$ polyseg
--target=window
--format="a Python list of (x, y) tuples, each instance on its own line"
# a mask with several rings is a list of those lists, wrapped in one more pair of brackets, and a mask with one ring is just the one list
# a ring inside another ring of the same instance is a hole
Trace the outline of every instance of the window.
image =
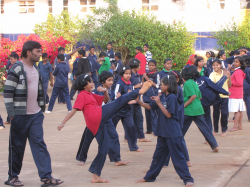
[(243, 9), (250, 9), (250, 0), (240, 0), (240, 8)]
[(159, 7), (159, 0), (142, 0), (142, 10), (145, 11), (158, 11)]
[(35, 13), (35, 6), (34, 1), (26, 1), (20, 0), (19, 3), (19, 13)]
[(184, 11), (185, 9), (185, 0), (172, 0), (172, 4), (173, 3), (178, 7), (176, 8), (180, 11)]
[(1, 14), (5, 13), (4, 12), (4, 0), (1, 0)]
[(225, 9), (225, 0), (219, 0), (220, 6), (221, 9)]
[(52, 14), (52, 0), (48, 0), (49, 15), (50, 14)]
[(96, 0), (80, 0), (80, 11), (83, 12), (88, 12), (93, 10), (94, 7), (95, 9), (96, 5)]
[(68, 0), (63, 0), (63, 10), (64, 10), (68, 11)]

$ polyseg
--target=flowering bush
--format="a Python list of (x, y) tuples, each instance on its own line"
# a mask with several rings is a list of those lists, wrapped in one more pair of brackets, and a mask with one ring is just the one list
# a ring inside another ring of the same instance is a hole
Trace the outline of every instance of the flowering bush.
[(58, 47), (65, 47), (65, 45), (70, 43), (62, 37), (57, 37), (53, 36), (53, 34), (49, 32), (47, 32), (47, 39), (45, 40), (41, 39), (38, 35), (32, 34), (28, 36), (22, 35), (18, 36), (18, 38), (16, 41), (12, 41), (7, 38), (0, 38), (0, 62), (1, 60), (0, 68), (2, 68), (7, 63), (9, 55), (14, 51), (19, 55), (19, 58), (21, 55), (22, 47), (25, 42), (30, 40), (39, 42), (42, 46), (43, 52), (47, 52), (50, 63), (53, 63), (55, 58), (56, 58), (58, 51), (57, 52)]

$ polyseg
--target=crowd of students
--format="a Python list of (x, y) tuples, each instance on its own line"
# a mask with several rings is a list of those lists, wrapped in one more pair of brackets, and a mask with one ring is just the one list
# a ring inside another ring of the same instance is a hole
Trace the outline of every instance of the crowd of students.
[[(142, 54), (142, 47), (136, 47), (136, 55), (125, 66), (121, 60), (121, 53), (112, 51), (112, 43), (107, 43), (107, 52), (101, 52), (98, 59), (94, 53), (96, 48), (90, 47), (88, 56), (85, 47), (78, 48), (69, 54), (65, 54), (65, 48), (59, 48), (57, 57), (54, 63), (54, 71), (48, 60), (47, 54), (43, 53), (37, 68), (41, 77), (41, 81), (45, 102), (48, 106), (46, 113), (51, 113), (57, 96), (59, 103), (66, 103), (69, 113), (58, 127), (60, 131), (69, 119), (78, 111), (82, 111), (86, 122), (86, 127), (83, 133), (76, 159), (82, 167), (86, 161), (88, 150), (93, 139), (96, 138), (98, 145), (98, 153), (88, 170), (93, 174), (92, 182), (110, 182), (100, 177), (108, 153), (111, 162), (114, 162), (116, 166), (125, 165), (129, 163), (121, 160), (119, 138), (116, 128), (120, 119), (124, 128), (124, 140), (128, 145), (130, 151), (143, 152), (138, 146), (136, 142), (148, 142), (152, 141), (145, 138), (145, 134), (152, 134), (157, 136), (157, 143), (151, 166), (145, 177), (137, 182), (154, 182), (164, 166), (168, 166), (170, 157), (176, 171), (186, 186), (194, 186), (194, 181), (189, 172), (191, 163), (184, 137), (193, 120), (205, 138), (205, 144), (209, 144), (213, 152), (219, 152), (219, 147), (214, 135), (219, 132), (219, 119), (221, 113), (221, 136), (225, 137), (227, 131), (232, 131), (242, 130), (242, 117), (246, 102), (248, 119), (250, 122), (250, 52), (245, 48), (238, 49), (230, 53), (231, 57), (226, 59), (225, 51), (220, 50), (216, 59), (213, 51), (206, 52), (207, 62), (206, 68), (204, 58), (194, 54), (190, 56), (186, 66), (180, 71), (172, 70), (173, 61), (169, 58), (164, 60), (164, 68), (160, 71), (146, 43), (143, 47), (145, 54)], [(8, 74), (4, 93), (5, 103), (8, 115), (11, 119), (18, 114), (13, 104), (9, 97), (16, 97), (12, 94), (16, 85), (22, 84), (18, 67), (24, 68), (24, 72), (34, 71), (26, 63), (30, 61), (33, 54), (28, 53), (37, 47), (22, 52), (24, 58), (21, 63), (17, 54), (11, 54), (10, 59), (11, 63)], [(15, 176), (9, 171), (9, 179), (4, 184), (15, 185), (22, 184), (18, 178), (18, 171)], [(47, 177), (41, 179), (45, 186), (61, 184), (61, 180)], [(229, 112), (234, 112), (234, 125), (232, 129), (228, 130), (228, 120)], [(72, 73), (69, 65), (69, 59), (78, 50), (78, 57), (73, 63)], [(143, 120), (142, 107), (145, 108), (146, 130), (143, 129)], [(53, 88), (50, 101), (47, 92), (49, 82)], [(72, 85), (70, 92), (68, 85), (68, 75), (71, 71)], [(72, 108), (71, 101), (78, 92), (77, 97)], [(211, 117), (211, 106), (213, 106), (213, 121)], [(38, 113), (32, 110), (28, 115)], [(40, 88), (37, 96), (41, 97)], [(40, 107), (42, 102), (37, 99)], [(25, 117), (24, 122), (30, 123)], [(18, 120), (14, 119), (16, 124)]]

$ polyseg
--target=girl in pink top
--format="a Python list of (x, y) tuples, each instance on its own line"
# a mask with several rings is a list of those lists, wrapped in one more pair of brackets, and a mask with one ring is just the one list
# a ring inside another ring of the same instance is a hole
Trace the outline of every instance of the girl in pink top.
[(245, 62), (243, 58), (241, 57), (236, 57), (233, 64), (235, 70), (231, 77), (231, 81), (232, 85), (229, 89), (229, 92), (231, 92), (231, 94), (229, 97), (229, 112), (233, 112), (235, 113), (235, 117), (234, 124), (233, 128), (228, 131), (233, 131), (242, 130), (242, 119), (243, 115), (242, 111), (245, 111), (245, 106), (243, 100), (243, 82), (245, 78), (245, 74), (244, 72), (245, 66)]

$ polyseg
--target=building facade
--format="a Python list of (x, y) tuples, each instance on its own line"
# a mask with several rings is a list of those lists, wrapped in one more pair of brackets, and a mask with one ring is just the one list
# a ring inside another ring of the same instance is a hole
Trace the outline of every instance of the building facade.
[[(206, 36), (211, 36), (211, 33), (218, 30), (222, 24), (231, 22), (233, 19), (240, 22), (244, 16), (245, 9), (250, 9), (250, 0), (118, 0), (118, 6), (123, 10), (133, 10), (131, 9), (149, 11), (158, 16), (159, 20), (166, 22), (172, 22), (175, 20), (183, 20), (186, 24), (189, 31), (197, 33), (199, 37), (197, 38), (195, 48), (199, 51), (211, 50), (215, 48), (216, 42), (214, 38), (206, 38)], [(93, 8), (107, 6), (106, 2), (102, 0), (0, 0), (1, 4), (0, 25), (0, 32), (4, 38), (5, 37), (16, 40), (18, 35), (23, 34), (28, 35), (32, 33), (35, 24), (46, 20), (48, 14), (54, 14), (52, 15), (60, 14), (62, 10), (67, 10), (73, 14), (77, 14), (83, 17), (87, 14), (91, 14)]]

